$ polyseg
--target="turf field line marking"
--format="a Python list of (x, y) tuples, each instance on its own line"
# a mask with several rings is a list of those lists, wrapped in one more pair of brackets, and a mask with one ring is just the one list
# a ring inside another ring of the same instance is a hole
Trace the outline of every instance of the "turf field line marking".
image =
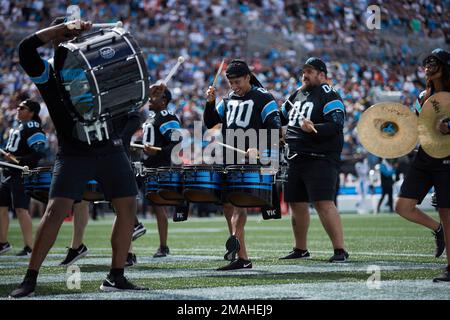
[[(135, 268), (127, 268), (125, 274), (131, 279), (154, 279), (175, 278), (212, 277), (235, 277), (241, 275), (256, 275), (263, 276), (271, 274), (283, 275), (294, 274), (300, 276), (306, 275), (309, 273), (329, 273), (352, 272), (361, 272), (365, 273), (369, 265), (378, 265), (381, 271), (409, 270), (440, 269), (443, 265), (435, 264), (396, 263), (377, 261), (379, 262), (350, 263), (342, 264), (330, 264), (326, 262), (318, 262), (307, 263), (300, 265), (260, 265), (256, 263), (253, 269), (249, 270), (237, 270), (229, 272), (219, 272), (215, 270), (216, 267), (192, 269), (169, 268), (165, 269), (151, 269), (143, 270)], [(41, 273), (38, 279), (38, 283), (45, 283), (66, 282), (67, 277), (66, 268), (62, 267), (60, 271), (55, 270), (51, 273)], [(97, 271), (91, 272), (85, 271), (82, 264), (77, 264), (81, 271), (81, 281), (97, 281), (101, 282), (107, 274), (108, 267), (105, 264), (105, 271), (101, 272)], [(10, 284), (19, 283), (23, 280), (23, 275), (0, 275), (0, 284)], [(227, 262), (217, 261), (215, 266), (219, 267)], [(148, 263), (150, 259), (147, 259), (143, 264)]]
[[(410, 253), (388, 252), (375, 252), (353, 251), (349, 251), (351, 256), (357, 255), (362, 256), (390, 256), (413, 257), (433, 257), (433, 253), (426, 254), (424, 253)], [(171, 252), (188, 252), (216, 254), (219, 255), (224, 251), (221, 245), (217, 247), (191, 248), (181, 248), (171, 247)], [(288, 249), (284, 250), (278, 249), (250, 249), (249, 252), (258, 252), (277, 253), (281, 256), (288, 253)], [(11, 255), (0, 255), (0, 264), (6, 260), (18, 260), (25, 259), (27, 258)], [(103, 252), (112, 253), (111, 248), (89, 248), (90, 251), (89, 255), (96, 252)], [(148, 249), (144, 248), (135, 247), (134, 250), (137, 253), (143, 253), (149, 255), (153, 254)], [(329, 255), (333, 253), (330, 251), (316, 251), (310, 250), (311, 254)], [(66, 254), (54, 254), (54, 253), (47, 256), (53, 258), (64, 258)], [(53, 252), (66, 252), (68, 249), (57, 248), (50, 250)], [(445, 257), (444, 253), (443, 257)]]
[[(153, 290), (136, 292), (123, 292), (107, 293), (99, 292), (38, 296), (28, 299), (57, 300), (74, 300), (78, 299), (113, 300), (123, 299), (170, 300), (222, 300), (277, 299), (283, 299), (346, 300), (403, 300), (407, 299), (418, 300), (448, 300), (450, 296), (447, 284), (436, 284), (429, 280), (408, 280), (404, 281), (394, 280), (380, 281), (380, 289), (369, 289), (365, 281), (331, 282), (287, 284), (243, 286), (239, 287), (231, 286), (200, 288)], [(184, 304), (180, 301), (180, 306)]]

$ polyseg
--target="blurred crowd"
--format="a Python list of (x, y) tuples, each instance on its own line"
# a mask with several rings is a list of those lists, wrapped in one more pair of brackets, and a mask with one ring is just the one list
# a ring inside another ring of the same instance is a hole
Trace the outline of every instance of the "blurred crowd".
[[(410, 107), (424, 86), (424, 74), (420, 67), (422, 55), (436, 44), (445, 48), (450, 47), (450, 1), (419, 0), (415, 1), (360, 1), (237, 0), (148, 0), (116, 1), (94, 0), (83, 1), (43, 0), (0, 0), (0, 117), (0, 144), (6, 140), (9, 127), (13, 126), (17, 102), (25, 96), (39, 99), (38, 93), (18, 64), (17, 45), (24, 36), (48, 25), (57, 16), (65, 15), (68, 5), (78, 5), (83, 19), (98, 22), (110, 22), (121, 20), (142, 47), (152, 83), (164, 77), (180, 55), (188, 58), (169, 84), (173, 97), (170, 108), (175, 111), (185, 128), (193, 128), (194, 121), (201, 119), (205, 101), (204, 94), (210, 84), (222, 59), (242, 58), (247, 60), (261, 83), (273, 94), (280, 105), (300, 84), (299, 68), (308, 56), (319, 56), (327, 62), (330, 82), (344, 99), (347, 111), (343, 159), (349, 161), (364, 151), (357, 138), (355, 127), (362, 112), (370, 105), (388, 96)], [(53, 126), (43, 104), (41, 115), (49, 141), (48, 161), (52, 161), (55, 153), (56, 139)], [(377, 4), (381, 14), (380, 18), (381, 30), (371, 30), (365, 25), (370, 14), (366, 8)], [(219, 97), (228, 91), (228, 83), (221, 77), (219, 83)], [(42, 56), (51, 57), (51, 48), (43, 48)]]

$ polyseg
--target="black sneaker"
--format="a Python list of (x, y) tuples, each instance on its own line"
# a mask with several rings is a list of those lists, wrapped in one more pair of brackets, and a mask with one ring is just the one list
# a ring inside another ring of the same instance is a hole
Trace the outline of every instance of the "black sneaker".
[(83, 244), (82, 244), (76, 249), (68, 248), (67, 256), (66, 257), (60, 264), (62, 266), (68, 266), (74, 263), (78, 260), (86, 256), (89, 251), (87, 247)]
[(280, 260), (285, 259), (310, 259), (311, 256), (308, 250), (304, 250), (295, 248), (293, 248), (293, 251), (292, 251), (286, 256), (279, 258)]
[(431, 205), (435, 208), (437, 208), (437, 199), (436, 194), (434, 191), (431, 196)]
[(349, 257), (349, 253), (342, 249), (336, 249), (338, 250), (334, 250), (334, 254), (329, 260), (330, 263), (341, 263), (346, 262), (346, 261)]
[(137, 258), (135, 254), (133, 253), (128, 253), (127, 258), (125, 265), (125, 267), (133, 266), (133, 265), (137, 264)]
[(17, 255), (18, 256), (31, 256), (32, 250), (29, 246), (25, 246)]
[(224, 260), (230, 261), (234, 261), (236, 257), (237, 252), (240, 250), (240, 243), (237, 237), (233, 235), (231, 235), (226, 242), (225, 246), (227, 251), (226, 252), (224, 256)]
[(440, 276), (433, 279), (433, 282), (450, 282), (450, 266), (448, 266), (444, 269), (446, 270)]
[(25, 278), (23, 282), (20, 284), (18, 288), (14, 290), (10, 293), (9, 298), (21, 298), (34, 296), (35, 289), (36, 285), (36, 280), (34, 279), (29, 278)]
[(132, 241), (134, 241), (146, 233), (146, 229), (142, 223), (137, 223), (139, 224), (135, 225), (132, 236)]
[(149, 290), (149, 289), (141, 286), (135, 285), (129, 281), (126, 277), (122, 275), (117, 277), (113, 277), (109, 274), (106, 279), (105, 279), (100, 287), (101, 290), (106, 292), (121, 291), (138, 291)]
[(233, 261), (229, 264), (225, 266), (218, 268), (217, 271), (237, 270), (238, 269), (251, 269), (252, 267), (252, 261), (239, 258), (238, 259)]
[(434, 235), (435, 239), (436, 248), (435, 251), (435, 256), (436, 258), (440, 257), (443, 253), (445, 249), (445, 245), (444, 232), (442, 224), (440, 224), (438, 229), (431, 233)]
[(7, 252), (11, 250), (12, 248), (12, 246), (8, 242), (6, 243), (0, 243), (0, 254), (6, 253)]
[(170, 253), (169, 247), (167, 246), (160, 246), (157, 251), (153, 256), (154, 258), (165, 257)]

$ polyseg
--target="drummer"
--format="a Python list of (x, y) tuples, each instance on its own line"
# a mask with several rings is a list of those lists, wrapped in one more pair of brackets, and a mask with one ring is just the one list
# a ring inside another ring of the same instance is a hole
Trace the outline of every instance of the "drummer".
[[(434, 158), (426, 153), (420, 146), (418, 152), (412, 163), (403, 183), (401, 188), (399, 197), (395, 207), (396, 212), (407, 220), (420, 224), (432, 230), (434, 235), (436, 244), (435, 257), (440, 257), (443, 253), (446, 245), (447, 260), (448, 264), (444, 273), (440, 276), (434, 279), (435, 282), (446, 281), (450, 281), (450, 189), (449, 180), (450, 182), (450, 156), (442, 159)], [(426, 82), (426, 90), (421, 93), (416, 104), (416, 114), (420, 113), (425, 102), (429, 97), (438, 92), (450, 92), (450, 53), (442, 49), (434, 49), (428, 57), (424, 59), (422, 64), (425, 70)], [(421, 202), (429, 191), (433, 185), (435, 189), (437, 206), (441, 222), (437, 221), (417, 208), (417, 204)], [(449, 119), (442, 119), (438, 129), (442, 135), (449, 134)]]
[[(281, 125), (277, 104), (271, 94), (265, 90), (250, 70), (247, 64), (242, 60), (235, 59), (231, 61), (226, 70), (226, 76), (232, 90), (220, 103), (216, 105), (216, 92), (214, 87), (210, 86), (206, 93), (206, 97), (207, 101), (203, 117), (206, 126), (209, 130), (218, 124), (222, 124), (222, 133), (226, 133), (228, 129), (236, 130), (241, 129), (244, 131), (254, 129), (257, 133), (259, 129), (280, 129)], [(228, 264), (216, 270), (221, 271), (252, 268), (252, 262), (249, 260), (244, 239), (244, 229), (247, 218), (247, 210), (244, 208), (234, 207), (230, 209), (231, 204), (224, 204), (224, 211), (233, 213), (225, 216), (231, 226), (232, 234), (228, 239), (226, 243), (226, 250), (225, 259), (232, 261)], [(259, 153), (257, 144), (256, 146), (249, 146), (246, 150), (246, 156), (254, 159)], [(237, 260), (234, 259), (237, 253)]]
[[(150, 86), (149, 107), (149, 113), (148, 118), (143, 125), (143, 143), (145, 147), (144, 152), (145, 154), (143, 163), (146, 168), (156, 168), (166, 166), (170, 166), (172, 162), (171, 159), (172, 149), (179, 141), (172, 141), (172, 133), (176, 130), (181, 128), (179, 119), (172, 112), (167, 110), (167, 107), (172, 98), (171, 93), (163, 83)], [(157, 225), (159, 236), (159, 246), (156, 252), (153, 256), (154, 258), (165, 257), (170, 253), (167, 243), (168, 235), (168, 225), (167, 210), (165, 206), (150, 206), (157, 219)], [(161, 150), (156, 149), (161, 147)]]
[(94, 141), (90, 144), (84, 140), (77, 128), (77, 122), (72, 110), (64, 101), (52, 63), (39, 57), (38, 48), (52, 42), (55, 48), (62, 42), (70, 40), (91, 28), (91, 22), (80, 21), (79, 28), (70, 28), (74, 25), (64, 23), (64, 18), (57, 18), (50, 27), (38, 31), (23, 39), (19, 46), (19, 54), (20, 64), (35, 84), (46, 104), (57, 133), (59, 150), (55, 163), (47, 208), (37, 232), (33, 250), (24, 280), (17, 289), (10, 293), (10, 297), (15, 298), (27, 297), (34, 294), (39, 270), (44, 260), (56, 239), (60, 228), (68, 212), (70, 212), (75, 201), (81, 200), (88, 180), (94, 179), (99, 183), (107, 200), (111, 200), (117, 215), (111, 238), (112, 250), (112, 261), (110, 271), (100, 288), (104, 291), (147, 290), (130, 282), (124, 275), (124, 267), (131, 241), (136, 211), (136, 198), (138, 191), (133, 172), (119, 136), (113, 132), (109, 132), (109, 139)]
[(343, 145), (343, 130), (346, 114), (345, 107), (340, 96), (333, 88), (328, 85), (328, 76), (326, 64), (323, 60), (317, 57), (309, 57), (303, 65), (302, 70), (302, 86), (295, 91), (282, 106), (282, 124), (287, 125), (286, 140), (289, 147), (288, 162), (288, 180), (285, 185), (284, 199), (289, 205), (295, 245), (292, 251), (281, 259), (309, 259), (311, 255), (307, 245), (307, 235), (310, 222), (309, 203), (313, 203), (333, 246), (333, 255), (327, 260), (331, 263), (339, 263), (347, 261), (349, 254), (345, 249), (343, 229), (339, 213), (335, 203), (336, 196), (338, 189), (340, 157)]
[[(10, 130), (9, 137), (6, 147), (4, 158), (10, 163), (31, 168), (36, 167), (39, 160), (45, 156), (45, 150), (47, 139), (41, 127), (41, 120), (39, 116), (40, 108), (40, 104), (32, 100), (28, 99), (21, 102), (17, 107), (17, 114), (18, 126)], [(22, 172), (17, 169), (8, 168), (4, 168), (0, 186), (0, 255), (12, 249), (7, 240), (7, 235), (9, 223), (9, 216), (8, 212), (9, 208), (13, 209), (17, 215), (22, 232), (25, 247), (16, 256), (27, 256), (31, 255), (32, 249), (32, 221), (28, 211), (30, 198), (25, 192), (22, 176)]]

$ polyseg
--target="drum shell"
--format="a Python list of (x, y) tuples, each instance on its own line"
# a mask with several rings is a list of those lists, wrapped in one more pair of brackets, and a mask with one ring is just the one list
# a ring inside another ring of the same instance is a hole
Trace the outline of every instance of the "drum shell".
[(183, 169), (184, 174), (183, 179), (183, 195), (187, 201), (195, 203), (214, 203), (218, 204), (222, 202), (222, 197), (225, 180), (225, 176), (223, 168), (224, 167), (207, 165), (192, 165), (188, 166), (184, 166)]
[(179, 205), (183, 202), (179, 200), (169, 200), (165, 199), (158, 194), (159, 186), (158, 181), (157, 168), (145, 168), (144, 170), (145, 178), (144, 176), (145, 192), (145, 196), (151, 205), (162, 206), (175, 206)]
[(137, 109), (148, 100), (148, 77), (147, 68), (141, 50), (131, 35), (126, 32), (118, 32), (124, 29), (109, 29), (91, 33), (60, 45), (55, 52), (55, 67), (56, 75), (61, 85), (61, 91), (66, 105), (72, 108), (85, 122), (94, 121), (104, 114), (112, 116), (124, 115), (129, 112)]
[(250, 165), (234, 166), (226, 166), (226, 201), (237, 207), (255, 207), (272, 206), (272, 190), (274, 182), (274, 176), (271, 174), (261, 174), (261, 167)]
[(85, 190), (83, 194), (83, 200), (90, 201), (101, 201), (105, 200), (104, 194), (103, 193), (98, 182), (94, 180), (90, 180), (86, 185)]
[(182, 187), (183, 175), (181, 167), (178, 168), (174, 167), (159, 167), (157, 170), (158, 193), (163, 199), (173, 201), (171, 200), (183, 201), (184, 199), (182, 191)]
[(49, 198), (49, 192), (53, 174), (52, 167), (39, 167), (34, 169), (28, 174), (24, 176), (24, 184), (25, 190), (30, 196), (30, 197), (43, 203), (47, 203)]

